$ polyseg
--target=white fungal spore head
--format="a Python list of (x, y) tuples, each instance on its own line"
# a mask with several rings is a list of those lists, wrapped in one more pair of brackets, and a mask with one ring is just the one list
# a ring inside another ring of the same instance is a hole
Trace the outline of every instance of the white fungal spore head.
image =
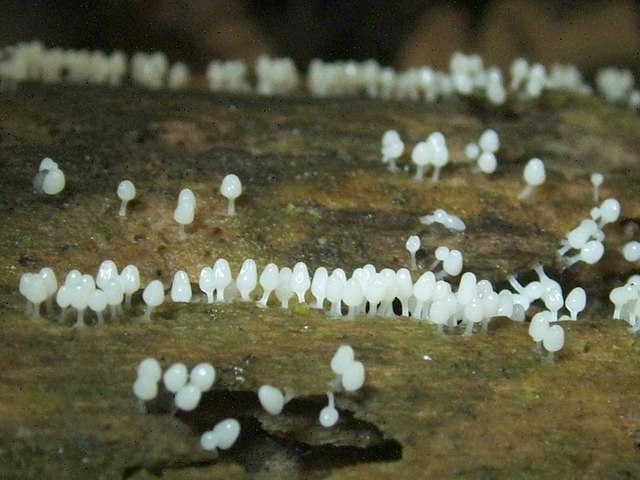
[(539, 158), (531, 158), (526, 165), (523, 171), (523, 178), (527, 184), (533, 186), (537, 186), (541, 185), (545, 182), (546, 178), (546, 172), (544, 164)]
[(353, 348), (349, 345), (341, 345), (337, 350), (333, 357), (331, 361), (331, 367), (334, 372), (339, 375), (343, 375), (347, 368), (353, 363), (355, 358), (355, 354)]
[(239, 178), (234, 174), (229, 174), (224, 177), (221, 185), (220, 192), (224, 197), (228, 199), (227, 216), (235, 216), (236, 213), (235, 208), (235, 199), (241, 195), (242, 191), (242, 185)]
[(141, 361), (137, 369), (137, 377), (148, 378), (153, 381), (158, 382), (162, 375), (162, 370), (160, 364), (155, 358), (149, 357)]
[(479, 139), (478, 144), (480, 148), (483, 152), (489, 153), (493, 153), (497, 152), (500, 147), (500, 143), (498, 133), (491, 129), (486, 129), (481, 135)]
[(262, 385), (258, 391), (258, 398), (263, 408), (271, 415), (278, 415), (281, 413), (284, 406), (284, 396), (279, 388), (277, 388), (270, 385)]
[(117, 194), (120, 200), (125, 201), (130, 201), (134, 199), (136, 195), (136, 189), (133, 183), (129, 180), (124, 180), (119, 183), (117, 190)]
[(212, 431), (217, 440), (217, 448), (224, 450), (231, 448), (235, 443), (239, 436), (241, 427), (239, 422), (236, 419), (228, 418), (216, 424)]
[(341, 378), (342, 385), (345, 391), (350, 392), (356, 391), (363, 386), (365, 379), (365, 368), (361, 361), (353, 361), (345, 368)]
[(167, 390), (172, 393), (177, 393), (180, 389), (186, 385), (188, 378), (188, 372), (187, 368), (184, 364), (180, 363), (175, 363), (168, 368), (165, 372), (163, 376), (163, 382)]
[(184, 411), (191, 411), (195, 409), (198, 405), (201, 398), (202, 392), (198, 386), (190, 383), (187, 383), (176, 393), (174, 401), (177, 408)]
[(150, 306), (154, 307), (158, 306), (162, 304), (164, 300), (164, 286), (160, 280), (152, 280), (147, 286), (144, 290), (142, 296), (145, 303)]
[(190, 383), (196, 386), (203, 392), (210, 390), (214, 383), (216, 378), (216, 369), (209, 363), (204, 362), (197, 365), (191, 370), (189, 377), (189, 383)]

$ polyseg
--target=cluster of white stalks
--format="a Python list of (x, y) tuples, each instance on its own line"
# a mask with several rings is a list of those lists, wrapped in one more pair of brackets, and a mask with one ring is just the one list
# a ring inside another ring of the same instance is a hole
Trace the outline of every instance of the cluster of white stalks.
[(126, 53), (118, 50), (108, 53), (98, 50), (66, 50), (58, 48), (46, 48), (41, 42), (33, 41), (3, 48), (0, 52), (0, 81), (18, 82), (31, 81), (41, 81), (47, 83), (69, 83), (120, 86), (129, 78), (134, 84), (151, 89), (160, 89), (164, 88), (181, 89), (189, 85), (190, 73), (186, 64), (179, 62), (171, 64), (165, 54), (160, 52), (147, 53), (143, 52), (135, 52), (130, 59)]
[[(592, 265), (600, 261), (604, 253), (604, 242), (605, 238), (604, 227), (617, 221), (620, 215), (621, 207), (619, 201), (614, 198), (607, 198), (599, 206), (591, 209), (591, 217), (583, 220), (562, 239), (560, 248), (556, 251), (567, 269), (579, 261)], [(628, 261), (635, 261), (640, 258), (640, 253), (636, 255), (635, 242), (629, 242), (622, 253)], [(572, 256), (567, 255), (574, 251)]]
[[(173, 395), (172, 412), (181, 411), (191, 412), (197, 409), (204, 394), (212, 389), (216, 379), (216, 370), (214, 366), (206, 362), (198, 364), (189, 371), (184, 363), (174, 363), (163, 372), (160, 363), (154, 358), (148, 357), (141, 361), (137, 369), (137, 376), (132, 388), (134, 394), (143, 410), (147, 409), (147, 402), (152, 402), (158, 397), (161, 388), (163, 395)], [(334, 427), (340, 419), (339, 412), (335, 405), (335, 394), (341, 392), (348, 394), (358, 391), (364, 384), (366, 375), (364, 364), (356, 359), (353, 348), (349, 345), (341, 345), (334, 354), (330, 366), (336, 377), (329, 383), (327, 393), (328, 405), (320, 410), (318, 417), (319, 424), (326, 428)], [(235, 418), (228, 418), (219, 422), (210, 430), (203, 433), (200, 438), (200, 446), (205, 450), (213, 451), (217, 449), (226, 450), (234, 445), (240, 434), (240, 424)], [(260, 404), (268, 414), (275, 416), (282, 414), (284, 406), (295, 397), (291, 391), (284, 393), (277, 387), (266, 384), (260, 387), (257, 393)]]
[(636, 334), (640, 334), (640, 323), (637, 318), (640, 317), (640, 275), (633, 275), (628, 278), (624, 286), (616, 287), (610, 292), (609, 298), (614, 306), (613, 319), (624, 319), (630, 325), (629, 332)]
[[(371, 264), (355, 269), (349, 277), (342, 268), (336, 268), (331, 273), (324, 267), (318, 267), (311, 276), (305, 262), (299, 262), (291, 269), (270, 263), (259, 273), (254, 259), (245, 260), (235, 279), (226, 259), (218, 259), (212, 267), (204, 267), (200, 272), (198, 286), (204, 295), (195, 300), (189, 275), (182, 269), (175, 273), (170, 291), (171, 301), (178, 303), (206, 302), (211, 303), (231, 303), (238, 299), (242, 301), (255, 301), (258, 307), (267, 308), (273, 295), (281, 308), (288, 309), (293, 298), (305, 305), (311, 296), (310, 308), (323, 309), (328, 304), (327, 316), (352, 319), (358, 316), (389, 318), (406, 317), (436, 325), (440, 335), (446, 326), (451, 330), (463, 325), (465, 335), (471, 335), (477, 324), (485, 331), (493, 317), (506, 317), (516, 321), (523, 321), (532, 303), (540, 299), (550, 314), (550, 321), (575, 319), (584, 306), (577, 307), (571, 293), (565, 302), (560, 285), (546, 275), (541, 267), (535, 268), (540, 280), (522, 287), (513, 276), (509, 279), (515, 292), (506, 289), (496, 292), (490, 281), (477, 279), (473, 273), (465, 271), (457, 282), (451, 283), (443, 278), (460, 276), (463, 266), (462, 253), (442, 246), (436, 249), (433, 269), (442, 262), (442, 272), (424, 271), (415, 281), (408, 268), (378, 270)], [(104, 325), (107, 307), (113, 321), (121, 314), (123, 301), (130, 310), (131, 296), (141, 288), (137, 267), (128, 264), (120, 274), (114, 261), (106, 260), (100, 266), (96, 277), (73, 270), (67, 274), (64, 284), (59, 288), (54, 272), (47, 267), (38, 273), (24, 273), (20, 281), (20, 291), (27, 300), (27, 313), (33, 318), (40, 316), (40, 304), (55, 299), (61, 310), (58, 323), (63, 323), (70, 307), (77, 312), (75, 327), (85, 327), (85, 313), (88, 309), (95, 312), (95, 324)], [(147, 307), (141, 321), (150, 322), (152, 310), (164, 303), (166, 292), (162, 282), (156, 279), (148, 283), (141, 296)], [(558, 312), (564, 305), (571, 313), (571, 317), (558, 317)], [(259, 284), (261, 294), (253, 296)], [(411, 242), (410, 252), (416, 247), (415, 242)]]
[[(449, 152), (445, 137), (442, 132), (437, 131), (432, 133), (423, 141), (418, 142), (412, 150), (410, 157), (416, 168), (414, 179), (422, 182), (426, 170), (433, 169), (431, 180), (434, 184), (439, 181), (442, 168), (449, 163)], [(489, 175), (494, 173), (499, 165), (496, 154), (500, 147), (500, 140), (497, 132), (491, 129), (486, 129), (480, 136), (477, 142), (470, 142), (465, 147), (465, 155), (469, 161), (475, 162), (474, 171), (484, 173)], [(397, 172), (402, 170), (397, 163), (403, 155), (405, 150), (405, 144), (397, 130), (388, 130), (381, 136), (381, 147), (382, 163), (388, 164), (388, 169), (392, 172)], [(546, 171), (543, 161), (537, 158), (531, 158), (523, 169), (523, 179), (526, 185), (517, 197), (521, 200), (525, 200), (534, 191), (535, 187), (542, 185), (546, 179)], [(594, 174), (591, 179), (595, 189), (599, 187), (603, 179), (602, 174)], [(408, 164), (403, 170), (408, 172)], [(422, 222), (427, 223), (428, 217)]]
[[(209, 63), (206, 74), (210, 90), (222, 92), (254, 92), (261, 95), (285, 95), (300, 91), (303, 84), (310, 95), (321, 97), (364, 95), (373, 98), (432, 102), (454, 96), (473, 96), (485, 98), (492, 105), (503, 105), (510, 97), (525, 99), (537, 98), (545, 91), (566, 91), (589, 96), (594, 90), (585, 83), (578, 68), (569, 64), (554, 64), (548, 69), (540, 63), (530, 64), (525, 58), (516, 58), (511, 65), (508, 85), (501, 70), (494, 66), (486, 68), (481, 56), (456, 52), (451, 57), (448, 73), (426, 66), (400, 71), (382, 66), (376, 60), (325, 62), (316, 58), (310, 62), (305, 82), (291, 58), (273, 58), (260, 56), (251, 70), (242, 60), (214, 60)], [(40, 42), (35, 41), (6, 47), (0, 50), (0, 81), (18, 82), (29, 81), (84, 83), (118, 86), (128, 79), (138, 85), (151, 89), (167, 88), (180, 89), (189, 86), (191, 74), (188, 67), (182, 61), (171, 64), (165, 54), (158, 52), (135, 52), (130, 58), (122, 51), (107, 53), (97, 50), (65, 50), (58, 48), (47, 48)], [(629, 69), (603, 68), (596, 73), (596, 85), (598, 92), (610, 103), (625, 106), (634, 110), (640, 109), (640, 89), (636, 88), (634, 76)]]

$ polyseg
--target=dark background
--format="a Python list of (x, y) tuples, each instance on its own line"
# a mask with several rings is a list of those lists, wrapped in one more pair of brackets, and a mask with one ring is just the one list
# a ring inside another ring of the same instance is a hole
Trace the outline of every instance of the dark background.
[(292, 57), (302, 69), (314, 57), (330, 60), (377, 58), (381, 63), (402, 68), (427, 64), (446, 69), (451, 53), (456, 50), (481, 53), (487, 64), (496, 64), (504, 68), (518, 55), (548, 64), (558, 61), (575, 63), (588, 74), (604, 64), (637, 68), (640, 39), (639, 2), (628, 0), (613, 1), (593, 0), (485, 0), (476, 2), (387, 0), (369, 1), (317, 0), (296, 1), (284, 0), (200, 0), (188, 2), (171, 0), (33, 1), (4, 0), (0, 22), (0, 47), (17, 41), (39, 39), (49, 46), (112, 50), (122, 49), (130, 53), (136, 50), (162, 50), (173, 60), (184, 60), (197, 71), (201, 71), (212, 58), (253, 60), (261, 53)]

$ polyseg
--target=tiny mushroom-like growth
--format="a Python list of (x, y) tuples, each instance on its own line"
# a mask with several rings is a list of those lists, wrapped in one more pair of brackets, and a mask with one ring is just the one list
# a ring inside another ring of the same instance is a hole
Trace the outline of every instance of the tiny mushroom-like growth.
[(285, 404), (285, 398), (280, 389), (270, 385), (262, 385), (258, 391), (258, 398), (263, 408), (271, 415), (280, 415)]
[(174, 275), (171, 291), (170, 294), (172, 302), (190, 303), (192, 297), (192, 293), (191, 284), (187, 273), (182, 270), (178, 270)]
[(129, 180), (124, 180), (119, 183), (117, 190), (117, 194), (121, 202), (121, 203), (118, 215), (121, 216), (126, 216), (127, 204), (136, 197), (136, 189), (133, 183)]
[(268, 300), (272, 292), (278, 287), (280, 278), (279, 273), (279, 269), (275, 263), (268, 264), (260, 275), (259, 282), (263, 290), (263, 294), (260, 300), (256, 302), (256, 305), (261, 308), (266, 308), (267, 306)]
[(431, 179), (433, 183), (437, 183), (439, 181), (441, 169), (449, 163), (449, 153), (444, 135), (440, 132), (434, 132), (428, 137), (427, 142), (430, 146), (431, 150), (431, 164), (433, 165), (434, 169)]
[(292, 291), (296, 294), (299, 303), (305, 303), (305, 295), (311, 284), (311, 281), (306, 263), (302, 262), (297, 262), (292, 271)]
[(38, 194), (57, 195), (63, 190), (66, 184), (65, 174), (51, 158), (45, 157), (40, 164), (38, 173), (35, 176), (33, 180), (33, 186), (34, 192)]
[(538, 158), (532, 158), (526, 165), (523, 171), (523, 178), (526, 184), (526, 185), (517, 197), (521, 200), (527, 198), (533, 191), (535, 187), (542, 185), (546, 179), (546, 173), (544, 163)]
[(140, 321), (147, 322), (151, 321), (151, 314), (153, 309), (163, 303), (164, 299), (164, 286), (160, 280), (152, 280), (144, 290), (142, 295), (143, 299), (146, 304), (146, 309)]
[(181, 363), (175, 363), (166, 370), (162, 378), (166, 389), (172, 393), (176, 393), (186, 385), (189, 377), (187, 367)]
[(140, 286), (140, 280), (138, 268), (134, 265), (127, 265), (121, 272), (119, 276), (121, 287), (122, 285), (125, 301), (125, 305), (127, 308), (131, 308), (131, 301), (133, 293), (139, 290)]
[(438, 223), (442, 225), (446, 228), (451, 231), (461, 232), (466, 230), (466, 224), (457, 216), (449, 213), (442, 209), (438, 208), (431, 214), (423, 216), (419, 218), (420, 222), (427, 225), (430, 225), (434, 223)]
[(626, 261), (631, 262), (635, 262), (640, 260), (640, 242), (636, 241), (630, 241), (624, 245), (622, 253)]
[(406, 242), (406, 248), (409, 252), (411, 256), (411, 269), (413, 270), (417, 269), (416, 253), (419, 249), (421, 245), (420, 237), (416, 235), (411, 235)]
[(239, 273), (236, 279), (236, 286), (241, 296), (242, 301), (251, 301), (250, 294), (256, 288), (258, 280), (257, 277), (257, 267), (256, 262), (252, 259), (246, 259), (243, 263)]
[(404, 153), (404, 143), (401, 139), (397, 131), (393, 130), (388, 130), (383, 134), (381, 151), (382, 155), (382, 163), (389, 163), (389, 171), (396, 172), (400, 169), (397, 167), (396, 160)]
[(205, 450), (212, 451), (216, 449), (226, 450), (232, 447), (238, 439), (241, 429), (240, 424), (236, 419), (230, 418), (221, 421), (211, 430), (207, 431), (201, 436), (200, 443), (201, 447)]
[(415, 145), (412, 151), (411, 156), (411, 160), (416, 166), (416, 172), (414, 178), (415, 180), (422, 181), (424, 177), (424, 172), (425, 168), (429, 165), (430, 159), (430, 148), (427, 142), (420, 142)]
[(191, 383), (187, 383), (177, 391), (174, 400), (176, 406), (179, 410), (188, 411), (194, 410), (198, 405), (201, 398), (202, 392), (198, 386)]
[(570, 313), (571, 320), (576, 320), (579, 313), (583, 311), (586, 305), (586, 293), (584, 289), (580, 287), (577, 287), (570, 291), (565, 300), (565, 306)]
[(196, 204), (195, 196), (190, 189), (183, 189), (180, 193), (176, 210), (174, 212), (174, 219), (179, 225), (179, 240), (186, 240), (185, 226), (191, 224), (194, 220)]
[(604, 174), (596, 172), (590, 176), (590, 180), (593, 187), (593, 200), (596, 204), (599, 200), (600, 196), (600, 188), (604, 181)]
[(363, 386), (365, 379), (365, 368), (362, 362), (358, 361), (353, 361), (345, 368), (341, 378), (342, 385), (345, 391), (350, 392), (356, 391)]
[(319, 422), (323, 427), (328, 428), (333, 427), (337, 422), (339, 418), (339, 413), (335, 406), (335, 400), (333, 392), (327, 392), (328, 401), (328, 405), (321, 410), (319, 416)]
[(554, 361), (554, 354), (563, 348), (565, 342), (564, 331), (562, 327), (558, 324), (554, 324), (547, 329), (544, 333), (543, 340), (542, 339), (543, 347), (549, 352), (548, 354), (547, 361), (552, 364)]
[(21, 276), (19, 288), (21, 293), (30, 303), (30, 307), (27, 309), (32, 318), (36, 319), (40, 317), (40, 304), (45, 301), (47, 297), (47, 288), (45, 283), (39, 275), (31, 273), (26, 273)]
[(216, 378), (216, 369), (209, 363), (200, 363), (191, 370), (189, 377), (189, 382), (199, 388), (201, 392), (204, 392), (210, 390), (214, 383)]
[(235, 199), (241, 195), (242, 191), (242, 185), (239, 178), (234, 174), (229, 174), (224, 177), (220, 188), (220, 192), (224, 197), (228, 199), (228, 203), (227, 216), (236, 216), (235, 205)]

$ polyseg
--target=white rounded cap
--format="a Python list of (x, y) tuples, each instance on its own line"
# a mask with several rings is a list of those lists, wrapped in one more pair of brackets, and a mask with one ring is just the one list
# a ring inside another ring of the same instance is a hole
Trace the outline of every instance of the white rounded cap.
[(217, 424), (212, 431), (218, 440), (217, 444), (217, 448), (224, 450), (231, 448), (236, 441), (240, 433), (240, 424), (236, 419), (230, 418), (222, 421)]
[(450, 315), (449, 311), (446, 304), (443, 300), (438, 299), (433, 301), (430, 306), (429, 311), (429, 319), (432, 323), (437, 324), (445, 324), (448, 319)]
[(277, 388), (270, 385), (262, 385), (258, 391), (258, 398), (263, 408), (271, 415), (277, 415), (281, 413), (284, 405), (284, 397), (281, 391)]
[(429, 164), (430, 152), (431, 150), (429, 146), (426, 142), (418, 142), (412, 150), (411, 157), (413, 163), (419, 166), (423, 166)]
[(411, 253), (416, 253), (419, 249), (421, 245), (421, 242), (419, 236), (415, 235), (411, 235), (406, 242), (406, 249)]
[(131, 294), (137, 291), (140, 287), (140, 280), (138, 268), (134, 265), (126, 265), (121, 272), (119, 277), (124, 293)]
[(565, 340), (564, 337), (564, 332), (563, 328), (559, 325), (556, 324), (551, 326), (545, 331), (543, 339), (543, 345), (546, 350), (550, 352), (555, 352), (560, 350), (564, 345)]
[(604, 253), (604, 248), (603, 244), (599, 241), (595, 240), (591, 240), (582, 247), (580, 251), (580, 259), (584, 262), (588, 264), (594, 264), (598, 262), (602, 257)]
[(321, 410), (319, 416), (319, 422), (323, 427), (328, 428), (333, 427), (337, 422), (339, 418), (339, 413), (335, 407), (331, 405), (328, 405)]
[(107, 283), (111, 280), (119, 280), (119, 276), (117, 266), (114, 261), (110, 260), (105, 260), (100, 264), (96, 278), (96, 284), (99, 288), (104, 289)]
[(396, 143), (397, 141), (401, 140), (401, 138), (399, 134), (396, 130), (391, 129), (384, 132), (382, 136), (381, 141), (383, 145), (392, 143)]
[(39, 167), (39, 171), (48, 170), (55, 170), (60, 169), (58, 165), (55, 161), (48, 157), (44, 157), (40, 163)]
[(44, 179), (43, 185), (42, 186), (43, 192), (49, 195), (55, 195), (60, 193), (64, 189), (65, 185), (65, 176), (61, 169), (55, 169), (53, 170), (49, 170)]
[(217, 448), (218, 439), (216, 435), (214, 435), (213, 431), (205, 431), (201, 436), (200, 441), (200, 445), (203, 450), (212, 451)]
[(608, 198), (601, 203), (600, 208), (600, 222), (602, 225), (612, 223), (616, 221), (619, 217), (621, 209), (620, 204), (618, 200), (614, 198)]
[(89, 295), (87, 300), (87, 304), (90, 309), (95, 312), (101, 312), (105, 310), (107, 306), (107, 301), (105, 292), (101, 290), (93, 290)]
[(47, 296), (49, 297), (53, 296), (56, 292), (58, 288), (57, 277), (56, 279), (55, 272), (49, 267), (44, 267), (39, 271), (38, 275), (44, 283), (46, 287), (47, 291)]
[(181, 190), (179, 194), (178, 201), (178, 206), (182, 205), (186, 206), (189, 205), (196, 209), (196, 199), (194, 194), (191, 189), (186, 188)]
[(601, 173), (596, 172), (591, 175), (590, 178), (592, 185), (598, 187), (602, 185), (604, 181), (604, 175)]
[(448, 247), (444, 246), (441, 246), (437, 247), (434, 254), (436, 259), (440, 261), (444, 261), (449, 255), (450, 252)]
[(194, 219), (195, 213), (195, 208), (190, 204), (180, 204), (180, 202), (174, 212), (174, 219), (178, 224), (188, 225), (192, 223)]
[(164, 300), (164, 286), (160, 280), (153, 280), (148, 284), (144, 290), (142, 295), (144, 302), (148, 305), (152, 307), (158, 306), (162, 304)]
[(174, 275), (171, 292), (170, 293), (171, 299), (173, 302), (177, 302), (190, 303), (192, 295), (192, 291), (190, 281), (188, 276), (186, 272), (182, 270), (178, 270)]
[(279, 270), (276, 264), (270, 263), (264, 269), (260, 276), (259, 282), (263, 289), (271, 291), (277, 288), (279, 283)]
[(494, 154), (490, 152), (483, 152), (478, 158), (477, 163), (478, 167), (483, 173), (488, 174), (492, 174), (496, 171), (497, 167), (497, 160)]
[(176, 394), (174, 401), (177, 408), (184, 411), (191, 411), (195, 409), (198, 405), (200, 401), (202, 392), (199, 387), (190, 383), (188, 383), (180, 389)]
[(134, 383), (133, 388), (134, 395), (138, 398), (143, 401), (148, 401), (153, 399), (157, 396), (158, 390), (157, 381), (147, 376), (143, 377), (139, 376)]
[(341, 345), (337, 350), (333, 357), (331, 361), (331, 367), (334, 372), (339, 375), (343, 375), (349, 365), (350, 365), (354, 362), (355, 354), (353, 348), (349, 345)]
[(193, 368), (190, 373), (189, 380), (190, 383), (196, 386), (203, 392), (208, 391), (213, 385), (215, 381), (216, 377), (216, 372), (214, 367), (209, 363), (200, 363)]
[(475, 142), (471, 142), (466, 145), (464, 151), (466, 157), (470, 160), (475, 160), (480, 154), (480, 147)]
[(239, 178), (234, 174), (229, 174), (224, 177), (220, 189), (221, 194), (228, 199), (234, 199), (240, 196), (242, 192), (242, 185)]
[(355, 278), (351, 277), (346, 283), (342, 292), (342, 301), (349, 307), (355, 307), (361, 305), (364, 299), (364, 296), (360, 282)]
[(119, 183), (117, 190), (117, 194), (120, 200), (129, 201), (135, 198), (136, 194), (136, 189), (133, 183), (129, 180), (124, 180)]
[(550, 312), (545, 310), (540, 312), (533, 316), (529, 325), (528, 333), (532, 337), (534, 341), (539, 342), (543, 340), (545, 333), (549, 328), (551, 316)]
[(565, 305), (574, 317), (579, 312), (583, 311), (586, 305), (586, 294), (585, 290), (581, 287), (576, 287), (570, 291), (565, 300)]
[(30, 273), (26, 273), (21, 276), (20, 283), (20, 293), (28, 299), (31, 303), (38, 304), (44, 301), (47, 297), (47, 288), (45, 282), (36, 274)]
[(359, 361), (354, 361), (345, 368), (341, 379), (343, 388), (348, 392), (355, 391), (359, 389), (363, 386), (365, 379), (365, 369), (363, 364)]
[(163, 381), (165, 386), (167, 390), (173, 393), (177, 393), (180, 389), (186, 385), (188, 377), (188, 372), (187, 368), (184, 364), (180, 363), (175, 363), (168, 368), (165, 372), (163, 376)]
[(306, 263), (302, 262), (297, 262), (294, 267), (292, 271), (292, 288), (293, 292), (297, 295), (300, 302), (304, 302), (304, 296), (306, 292), (309, 288), (311, 283), (310, 277)]
[(500, 143), (498, 135), (495, 131), (491, 129), (486, 129), (481, 135), (479, 139), (478, 144), (480, 148), (483, 152), (490, 153), (496, 153), (500, 146)]
[(162, 375), (162, 371), (159, 362), (155, 358), (149, 357), (141, 361), (137, 369), (137, 376), (139, 377), (148, 378), (158, 383)]
[(526, 183), (533, 186), (538, 186), (544, 183), (546, 179), (546, 173), (544, 163), (538, 158), (531, 158), (526, 165), (523, 172), (523, 177)]
[(250, 293), (256, 288), (258, 280), (257, 277), (257, 267), (256, 262), (252, 259), (245, 259), (236, 280), (236, 286), (244, 299), (248, 299)]
[(630, 262), (635, 262), (640, 260), (640, 242), (636, 241), (631, 241), (624, 245), (623, 250), (623, 255), (625, 259)]
[(461, 252), (458, 250), (451, 250), (444, 260), (443, 263), (443, 269), (448, 275), (455, 276), (459, 275), (461, 273), (463, 265), (463, 258)]

